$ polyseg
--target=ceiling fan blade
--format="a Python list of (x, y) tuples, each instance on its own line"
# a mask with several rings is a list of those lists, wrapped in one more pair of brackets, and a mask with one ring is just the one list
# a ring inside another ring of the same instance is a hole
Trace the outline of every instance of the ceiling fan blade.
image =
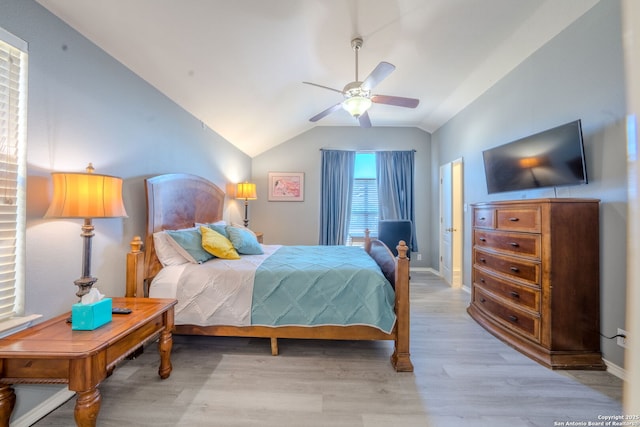
[(309, 82), (303, 81), (302, 83), (318, 87), (326, 89), (337, 92), (342, 94), (343, 92), (344, 91), (340, 90), (317, 84)]
[(372, 125), (367, 111), (366, 111), (358, 117), (358, 122), (359, 120), (360, 127), (366, 128), (370, 128)]
[(375, 103), (385, 104), (390, 105), (403, 107), (410, 108), (416, 108), (419, 103), (419, 99), (393, 96), (381, 95), (371, 95), (371, 101)]
[(385, 61), (379, 63), (376, 67), (370, 74), (363, 82), (361, 88), (365, 90), (370, 90), (372, 89), (383, 80), (392, 72), (395, 70), (395, 66)]
[(341, 102), (330, 107), (314, 116), (309, 119), (309, 121), (314, 122), (315, 122), (321, 119), (335, 111), (336, 111), (341, 108), (342, 104)]

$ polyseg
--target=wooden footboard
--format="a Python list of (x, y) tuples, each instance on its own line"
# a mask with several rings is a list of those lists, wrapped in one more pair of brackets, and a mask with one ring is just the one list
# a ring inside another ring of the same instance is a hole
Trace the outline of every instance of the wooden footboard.
[[(280, 327), (250, 326), (229, 326), (225, 325), (213, 326), (176, 325), (174, 332), (178, 334), (193, 335), (254, 337), (271, 339), (271, 353), (278, 355), (278, 338), (353, 340), (392, 340), (396, 343), (390, 361), (397, 372), (413, 372), (409, 348), (410, 337), (409, 331), (409, 260), (406, 255), (408, 248), (404, 241), (400, 241), (398, 247), (398, 257), (394, 258), (392, 253), (383, 243), (367, 236), (365, 240), (365, 249), (378, 264), (395, 289), (395, 310), (397, 319), (395, 328), (388, 334), (370, 326), (333, 326), (299, 327), (294, 326)], [(151, 279), (144, 277), (145, 266), (144, 265), (145, 255), (142, 249), (142, 240), (137, 235), (131, 242), (131, 251), (127, 255), (127, 281), (126, 296), (143, 297), (148, 294), (146, 283)]]
[[(409, 276), (409, 260), (406, 255), (408, 248), (403, 240), (397, 247), (399, 255), (396, 259), (386, 246), (378, 240), (368, 238), (368, 234), (365, 240), (365, 249), (378, 264), (395, 289), (395, 310), (397, 318), (396, 324), (392, 332), (388, 334), (370, 326), (274, 327), (254, 326), (242, 327), (223, 325), (211, 326), (175, 325), (175, 334), (219, 336), (238, 336), (270, 338), (272, 354), (277, 355), (278, 351), (277, 338), (352, 340), (394, 340), (395, 344), (391, 362), (396, 371), (413, 372), (413, 367), (410, 357), (410, 331)], [(148, 293), (147, 284), (152, 278), (145, 278), (145, 255), (142, 249), (142, 240), (137, 236), (131, 241), (131, 250), (127, 255), (126, 297), (145, 297)]]
[[(395, 310), (397, 318), (396, 324), (392, 332), (388, 334), (370, 326), (359, 326), (275, 327), (253, 326), (242, 327), (223, 325), (210, 326), (176, 325), (173, 333), (191, 335), (224, 336), (237, 336), (270, 338), (272, 354), (278, 355), (277, 338), (352, 340), (392, 340), (396, 343), (390, 361), (397, 372), (413, 372), (413, 367), (410, 357), (410, 339), (409, 268), (409, 260), (406, 255), (409, 247), (401, 240), (397, 248), (399, 255), (396, 259), (388, 248), (380, 241), (368, 238), (368, 232), (365, 241), (365, 249), (380, 266), (383, 272), (395, 289)], [(131, 251), (127, 254), (126, 297), (145, 297), (148, 293), (147, 284), (152, 279), (145, 276), (145, 257), (140, 237), (136, 236), (131, 243)]]
[[(396, 326), (393, 332), (395, 344), (394, 352), (391, 357), (391, 362), (396, 371), (407, 372), (413, 372), (413, 367), (410, 357), (410, 288), (409, 259), (407, 256), (408, 247), (405, 241), (401, 240), (396, 248), (398, 251), (398, 257), (394, 259), (388, 248), (381, 242), (377, 240), (370, 240), (367, 235), (365, 248), (378, 264), (385, 275), (389, 274), (388, 264), (390, 255), (392, 260), (394, 281), (389, 281), (394, 284), (395, 292), (395, 310), (397, 318)], [(387, 256), (378, 256), (376, 249), (381, 244), (388, 253)]]

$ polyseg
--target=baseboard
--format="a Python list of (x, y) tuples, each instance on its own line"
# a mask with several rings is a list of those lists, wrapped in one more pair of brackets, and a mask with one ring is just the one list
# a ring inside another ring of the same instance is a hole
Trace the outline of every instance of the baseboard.
[(439, 271), (432, 269), (434, 268), (426, 267), (410, 267), (410, 271), (417, 271), (426, 272), (430, 272), (440, 277), (440, 275)]
[[(430, 267), (416, 267), (414, 268), (410, 268), (410, 271), (414, 271), (429, 272), (439, 277), (443, 277), (442, 276), (439, 271), (434, 269)], [(471, 294), (471, 290), (469, 286), (462, 284), (459, 288), (469, 294)]]
[(626, 380), (626, 375), (627, 377), (626, 371), (625, 369), (605, 359), (603, 359), (604, 362), (607, 368), (607, 372), (608, 372), (617, 377), (623, 380)]
[(71, 391), (65, 387), (17, 419), (11, 422), (11, 427), (27, 427), (31, 426), (51, 412), (63, 404), (75, 395), (75, 392)]

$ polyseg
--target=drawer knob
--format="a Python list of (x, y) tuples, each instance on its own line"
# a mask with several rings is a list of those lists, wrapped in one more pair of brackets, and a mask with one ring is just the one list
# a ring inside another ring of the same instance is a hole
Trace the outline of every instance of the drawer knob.
[(508, 219), (510, 220), (508, 221), (515, 222), (519, 221), (519, 218), (516, 217), (512, 217)]
[(486, 259), (484, 258), (480, 258), (480, 260), (479, 258), (480, 262), (486, 263)]
[(509, 244), (513, 247), (519, 247), (519, 244), (516, 242), (512, 242)]
[(520, 296), (518, 292), (514, 291), (511, 291), (510, 294), (513, 298), (519, 298), (519, 296)]
[(483, 296), (482, 298), (481, 296), (480, 301), (482, 303), (486, 302), (486, 300)]
[(508, 317), (510, 321), (515, 322), (519, 321), (518, 320), (518, 317), (514, 315), (509, 315)]
[(486, 242), (486, 238), (482, 237), (478, 239), (482, 242)]
[(480, 280), (480, 282), (485, 283), (485, 279), (481, 277)]
[(480, 216), (479, 221), (484, 221), (487, 219), (485, 217), (481, 217)]
[(514, 272), (518, 272), (520, 271), (518, 267), (512, 266), (511, 265), (510, 270)]

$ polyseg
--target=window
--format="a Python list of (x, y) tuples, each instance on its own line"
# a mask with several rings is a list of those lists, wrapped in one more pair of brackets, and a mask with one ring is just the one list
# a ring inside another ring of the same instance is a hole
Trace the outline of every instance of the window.
[(376, 171), (376, 160), (375, 153), (356, 153), (355, 159), (354, 182), (352, 197), (352, 202), (348, 233), (347, 245), (362, 245), (364, 241), (364, 233), (366, 229), (370, 230), (371, 235), (377, 235), (378, 219), (378, 197)]
[(0, 29), (0, 320), (22, 313), (24, 304), (24, 263), (26, 184), (26, 93), (27, 47), (25, 42)]

